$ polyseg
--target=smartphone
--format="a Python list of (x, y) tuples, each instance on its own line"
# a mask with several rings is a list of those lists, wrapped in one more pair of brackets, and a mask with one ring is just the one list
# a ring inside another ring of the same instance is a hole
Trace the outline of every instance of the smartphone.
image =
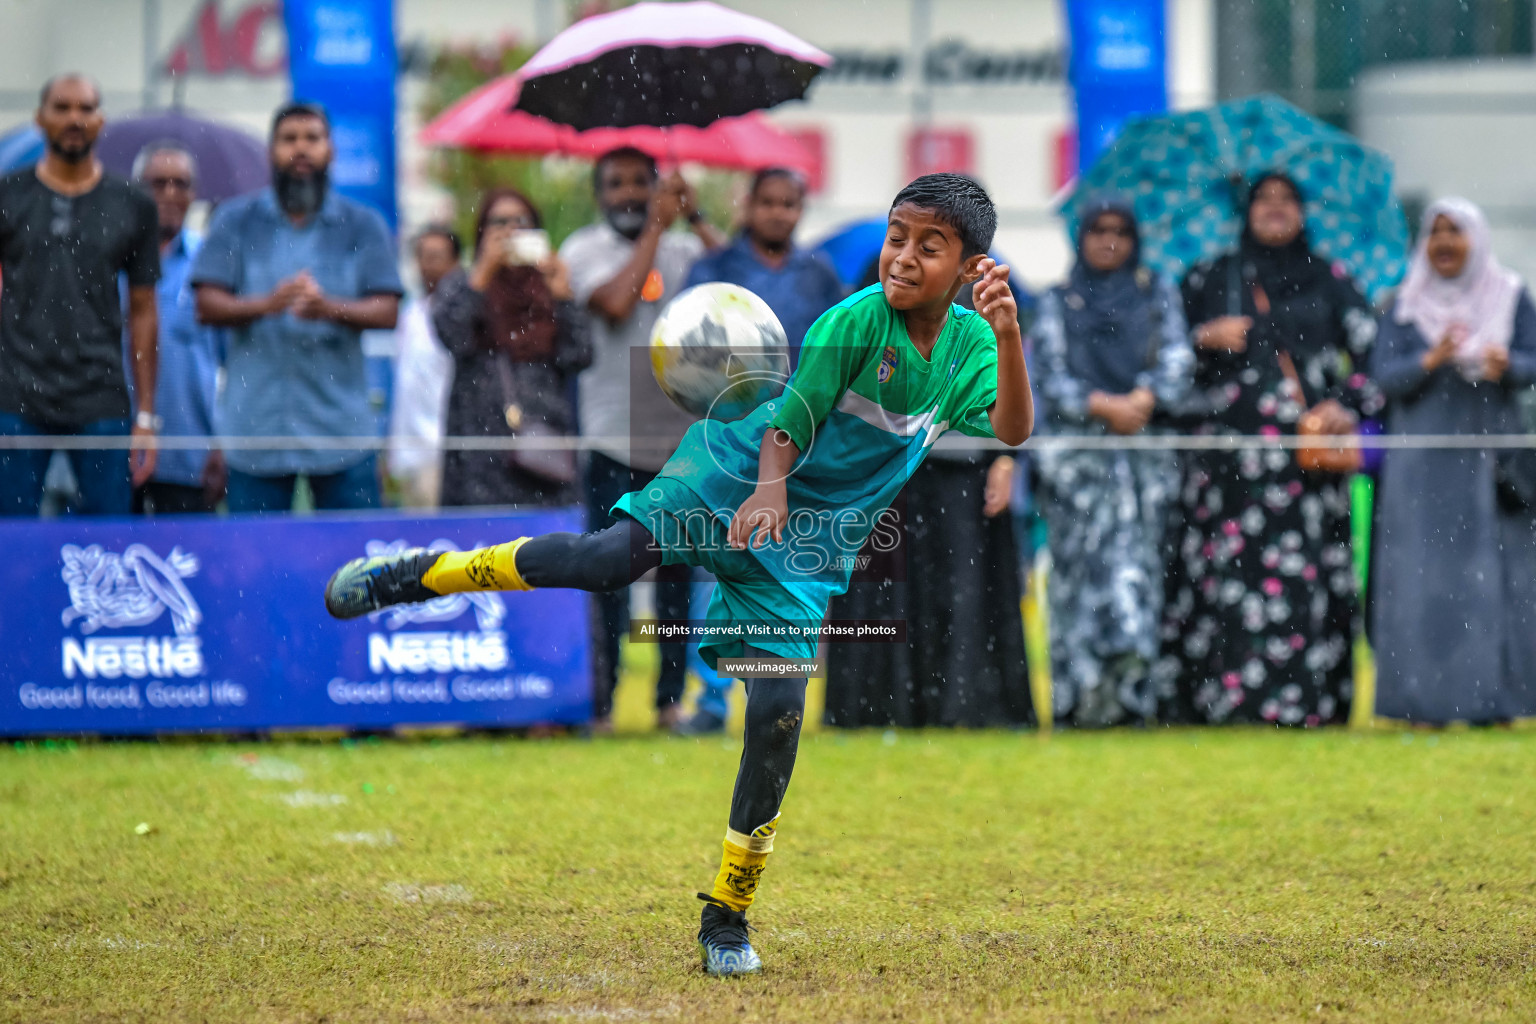
[(547, 232), (541, 229), (520, 229), (512, 232), (508, 238), (506, 254), (507, 263), (514, 265), (536, 265), (547, 259), (552, 251), (550, 238)]

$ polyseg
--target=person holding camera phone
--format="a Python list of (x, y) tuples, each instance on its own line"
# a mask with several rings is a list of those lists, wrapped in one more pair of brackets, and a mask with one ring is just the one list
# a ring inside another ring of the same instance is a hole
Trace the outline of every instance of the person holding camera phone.
[[(571, 435), (576, 425), (569, 384), (573, 375), (591, 364), (591, 351), (583, 321), (574, 308), (568, 269), (552, 251), (537, 210), (524, 195), (507, 187), (487, 191), (479, 206), (473, 260), (468, 271), (456, 267), (438, 284), (432, 303), (433, 324), (442, 343), (454, 358), (454, 377), (447, 406), (447, 436), (539, 439)], [(509, 450), (449, 450), (444, 461), (443, 506), (498, 505), (545, 508), (577, 502), (577, 469), (574, 451), (526, 448)]]

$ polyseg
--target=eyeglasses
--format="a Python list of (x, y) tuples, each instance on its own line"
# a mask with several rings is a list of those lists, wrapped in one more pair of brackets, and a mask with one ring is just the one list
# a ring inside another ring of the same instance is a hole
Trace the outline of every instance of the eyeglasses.
[(486, 224), (487, 228), (497, 228), (510, 227), (523, 229), (532, 228), (536, 225), (530, 216), (522, 215), (514, 217), (493, 217), (487, 219)]
[(192, 180), (188, 178), (172, 177), (154, 177), (145, 180), (150, 190), (156, 192), (173, 190), (183, 192), (191, 192), (193, 185)]

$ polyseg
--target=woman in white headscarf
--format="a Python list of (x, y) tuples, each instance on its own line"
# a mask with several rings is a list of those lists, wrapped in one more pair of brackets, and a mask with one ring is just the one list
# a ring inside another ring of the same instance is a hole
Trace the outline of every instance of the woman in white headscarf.
[[(1377, 714), (1419, 722), (1496, 722), (1536, 714), (1536, 507), (1536, 475), (1529, 472), (1529, 456), (1497, 450), (1410, 448), (1387, 452), (1379, 486), (1372, 617), (1378, 668)], [(1393, 305), (1381, 322), (1370, 370), (1389, 401), (1386, 422), (1390, 435), (1525, 434), (1520, 397), (1536, 380), (1536, 308), (1524, 283), (1492, 255), (1488, 223), (1479, 208), (1465, 199), (1447, 197), (1426, 209), (1412, 265)]]

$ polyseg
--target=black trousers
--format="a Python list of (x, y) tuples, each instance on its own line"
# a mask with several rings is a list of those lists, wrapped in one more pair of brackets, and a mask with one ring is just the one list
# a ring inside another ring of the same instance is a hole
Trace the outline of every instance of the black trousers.
[(132, 511), (136, 515), (211, 513), (216, 509), (207, 503), (203, 488), (151, 480), (133, 492)]
[[(596, 611), (593, 627), (594, 713), (601, 718), (611, 714), (613, 691), (617, 682), (620, 636), (628, 630), (629, 612), (628, 595), (623, 589), (637, 577), (631, 577), (612, 588), (602, 588), (595, 601)], [(589, 530), (600, 532), (617, 521), (607, 511), (623, 494), (645, 487), (656, 474), (633, 469), (595, 450), (590, 455), (586, 482)], [(686, 620), (689, 616), (690, 568), (686, 566), (660, 566), (658, 557), (655, 580), (657, 613), (659, 619)], [(656, 699), (658, 709), (680, 702), (685, 687), (686, 644), (681, 641), (666, 641), (658, 644), (661, 663)]]
[[(748, 834), (776, 818), (794, 768), (805, 705), (806, 677), (750, 680), (747, 684), (747, 703), (743, 750), (733, 795), (729, 823), (732, 830)], [(582, 535), (566, 533), (548, 534), (530, 539), (517, 553), (518, 574), (531, 586), (570, 588), (602, 593), (619, 589), (660, 565), (661, 557), (645, 527), (627, 518), (604, 530)], [(747, 646), (745, 657), (773, 658), (772, 654)]]

